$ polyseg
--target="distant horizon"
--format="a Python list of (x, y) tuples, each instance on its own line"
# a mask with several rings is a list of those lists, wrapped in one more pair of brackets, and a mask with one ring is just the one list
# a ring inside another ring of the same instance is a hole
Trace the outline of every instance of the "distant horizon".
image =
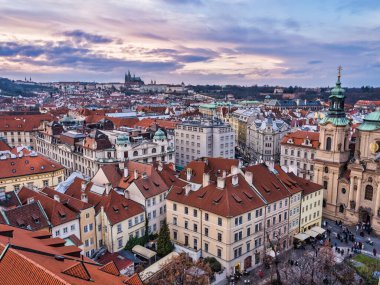
[[(255, 84), (250, 85), (234, 84), (233, 83), (227, 84), (216, 84), (212, 83), (198, 84), (193, 84), (184, 82), (185, 86), (204, 86), (208, 85), (211, 86), (231, 86), (248, 87), (252, 87), (256, 85), (259, 87), (265, 87), (263, 86), (274, 87), (284, 88), (295, 87), (306, 88), (310, 89), (323, 88), (334, 88), (335, 84), (327, 86), (305, 86), (294, 84), (296, 85), (291, 85), (285, 86), (287, 85)], [(37, 83), (41, 84), (48, 83), (70, 83), (68, 82), (77, 83), (97, 83), (101, 84), (112, 83), (124, 84), (124, 81), (92, 81), (70, 80), (63, 80), (41, 81), (34, 81), (32, 75), (32, 83)], [(359, 89), (363, 87), (380, 88), (380, 86), (363, 85), (359, 86), (346, 86), (342, 83), (342, 88), (357, 88)], [(181, 85), (183, 82), (174, 83), (160, 82), (156, 82), (157, 85)], [(0, 78), (8, 79), (14, 81), (25, 81), (25, 77), (20, 79), (12, 78), (5, 77), (0, 75)], [(144, 81), (145, 85), (151, 84), (149, 79), (149, 82), (147, 82), (142, 78), (140, 78)], [(28, 82), (29, 75), (26, 82)]]
[(1, 0), (0, 5), (0, 64), (2, 77), (21, 79), (26, 76), (40, 82), (63, 81), (88, 81), (109, 82), (123, 80), (123, 75), (128, 69), (148, 82), (152, 80), (159, 82), (175, 82), (196, 85), (231, 85), (250, 86), (254, 85), (287, 86), (333, 86), (336, 80), (337, 66), (343, 65), (342, 84), (347, 87), (362, 86), (380, 86), (380, 23), (380, 1), (366, 0), (322, 0), (318, 1), (274, 0), (261, 1), (243, 0), (142, 0), (137, 4), (132, 0), (117, 1), (93, 0), (90, 5), (86, 2), (64, 0), (58, 5), (52, 0)]

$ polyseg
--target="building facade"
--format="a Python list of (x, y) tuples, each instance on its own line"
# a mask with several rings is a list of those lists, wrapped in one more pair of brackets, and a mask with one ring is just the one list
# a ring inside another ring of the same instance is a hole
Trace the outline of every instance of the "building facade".
[(251, 125), (248, 126), (248, 134), (247, 139), (248, 153), (252, 160), (257, 162), (266, 161), (270, 161), (272, 160), (276, 162), (280, 162), (280, 143), (285, 135), (290, 129), (288, 124), (281, 120), (274, 120), (271, 116), (262, 120), (254, 120)]
[(183, 167), (193, 160), (203, 157), (215, 157), (234, 158), (235, 154), (235, 134), (230, 125), (226, 124), (216, 118), (215, 120), (201, 120), (185, 121), (177, 124), (175, 131), (175, 164), (181, 167)]
[(313, 132), (299, 131), (295, 131), (297, 132), (290, 133), (284, 136), (281, 143), (281, 150), (280, 165), (289, 172), (293, 172), (298, 176), (309, 180), (313, 180), (314, 172), (314, 162), (316, 150), (318, 148), (319, 140), (319, 133)]

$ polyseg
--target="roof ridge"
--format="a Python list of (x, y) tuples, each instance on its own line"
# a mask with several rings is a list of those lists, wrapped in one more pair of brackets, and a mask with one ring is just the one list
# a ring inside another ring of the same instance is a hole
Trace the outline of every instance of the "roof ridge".
[(91, 277), (88, 271), (83, 262), (77, 262), (63, 271), (62, 272), (62, 273), (78, 278), (88, 281), (91, 280)]

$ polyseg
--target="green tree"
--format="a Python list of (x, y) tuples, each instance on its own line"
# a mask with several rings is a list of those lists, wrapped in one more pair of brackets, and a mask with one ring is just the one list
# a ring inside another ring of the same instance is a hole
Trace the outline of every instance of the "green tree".
[(173, 249), (173, 245), (170, 240), (170, 234), (168, 226), (165, 220), (160, 230), (157, 242), (157, 254), (162, 257), (165, 256), (171, 252), (172, 252)]
[(215, 273), (216, 272), (220, 272), (222, 269), (222, 267), (220, 263), (216, 258), (212, 257), (207, 257), (204, 259), (204, 263), (208, 264), (213, 272)]

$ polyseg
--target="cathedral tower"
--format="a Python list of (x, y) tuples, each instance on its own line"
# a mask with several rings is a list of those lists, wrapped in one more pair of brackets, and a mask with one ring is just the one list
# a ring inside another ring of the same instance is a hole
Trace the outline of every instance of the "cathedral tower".
[(329, 98), (329, 109), (327, 114), (320, 122), (320, 130), (319, 145), (316, 153), (314, 182), (324, 186), (324, 207), (323, 212), (324, 216), (334, 219), (337, 214), (339, 202), (337, 193), (338, 189), (338, 180), (341, 176), (349, 160), (350, 122), (346, 116), (344, 109), (345, 91), (341, 86), (341, 72), (342, 68), (339, 65), (338, 72), (338, 78), (335, 86), (331, 91)]

